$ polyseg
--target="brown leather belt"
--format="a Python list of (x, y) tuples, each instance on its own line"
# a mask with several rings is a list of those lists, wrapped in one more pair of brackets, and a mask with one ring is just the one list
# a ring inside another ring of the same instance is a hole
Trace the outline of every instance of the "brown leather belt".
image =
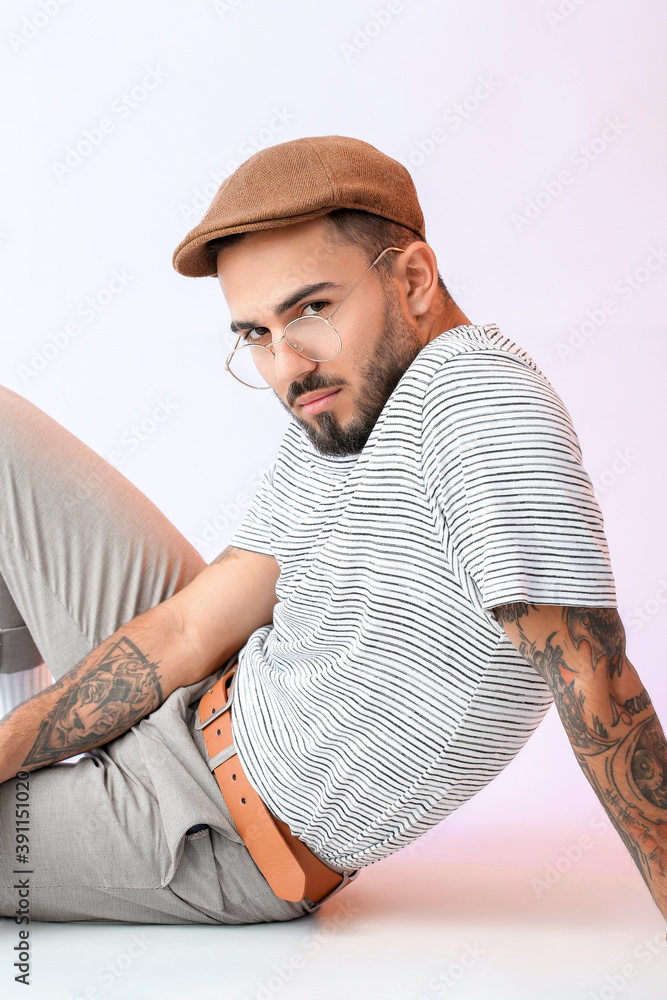
[(238, 662), (234, 663), (200, 700), (195, 728), (202, 731), (209, 758), (209, 766), (216, 778), (233, 821), (250, 854), (274, 893), (282, 899), (297, 902), (305, 898), (319, 904), (342, 888), (358, 874), (344, 875), (334, 871), (312, 853), (306, 845), (291, 833), (288, 826), (271, 813), (249, 781), (240, 764), (233, 738), (230, 712)]

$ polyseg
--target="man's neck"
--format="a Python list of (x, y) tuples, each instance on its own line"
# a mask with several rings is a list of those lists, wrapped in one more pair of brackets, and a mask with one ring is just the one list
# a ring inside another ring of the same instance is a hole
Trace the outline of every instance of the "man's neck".
[(433, 322), (431, 331), (428, 338), (427, 343), (430, 342), (442, 333), (462, 325), (472, 325), (471, 322), (457, 305), (452, 301), (449, 306), (444, 308)]

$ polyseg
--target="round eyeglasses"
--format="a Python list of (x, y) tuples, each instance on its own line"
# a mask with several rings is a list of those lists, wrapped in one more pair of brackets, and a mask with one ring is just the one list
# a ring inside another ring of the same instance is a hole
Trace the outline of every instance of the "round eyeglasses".
[(261, 389), (273, 388), (280, 380), (276, 374), (274, 348), (283, 340), (296, 353), (310, 361), (323, 362), (333, 360), (341, 351), (342, 343), (339, 333), (332, 325), (331, 319), (367, 274), (388, 251), (404, 252), (402, 248), (390, 247), (382, 251), (356, 282), (328, 318), (316, 315), (298, 317), (285, 325), (281, 338), (272, 342), (270, 332), (248, 343), (240, 344), (244, 337), (240, 334), (234, 350), (226, 358), (225, 368), (236, 379), (250, 388)]

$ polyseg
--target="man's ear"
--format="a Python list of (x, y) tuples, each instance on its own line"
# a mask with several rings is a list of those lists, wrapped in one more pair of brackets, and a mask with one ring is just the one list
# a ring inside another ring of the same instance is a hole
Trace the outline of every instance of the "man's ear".
[(403, 287), (410, 317), (417, 320), (430, 311), (440, 296), (438, 277), (437, 259), (431, 247), (423, 241), (416, 241), (408, 246), (395, 262), (394, 269), (394, 276)]

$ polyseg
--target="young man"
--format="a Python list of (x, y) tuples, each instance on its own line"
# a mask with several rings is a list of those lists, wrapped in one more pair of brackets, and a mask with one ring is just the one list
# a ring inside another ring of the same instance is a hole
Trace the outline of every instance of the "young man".
[[(361, 140), (330, 136), (296, 140), (258, 152), (224, 182), (203, 220), (177, 247), (173, 265), (185, 276), (218, 275), (238, 339), (226, 367), (249, 394), (271, 388), (292, 417), (277, 456), (231, 545), (208, 567), (151, 504), (106, 463), (20, 396), (5, 390), (0, 551), (3, 670), (17, 670), (43, 657), (58, 683), (12, 711), (0, 727), (0, 913), (14, 915), (16, 869), (29, 862), (34, 919), (221, 923), (289, 919), (312, 910), (362, 868), (409, 843), (477, 792), (517, 754), (554, 699), (577, 759), (630, 852), (662, 913), (667, 916), (665, 738), (646, 691), (627, 657), (602, 519), (568, 412), (532, 359), (493, 325), (474, 326), (452, 301), (438, 272), (412, 180), (402, 166)], [(16, 840), (19, 781), (30, 795), (30, 842)], [(98, 747), (72, 766), (43, 766)], [(90, 486), (85, 504), (72, 499), (82, 479)]]

